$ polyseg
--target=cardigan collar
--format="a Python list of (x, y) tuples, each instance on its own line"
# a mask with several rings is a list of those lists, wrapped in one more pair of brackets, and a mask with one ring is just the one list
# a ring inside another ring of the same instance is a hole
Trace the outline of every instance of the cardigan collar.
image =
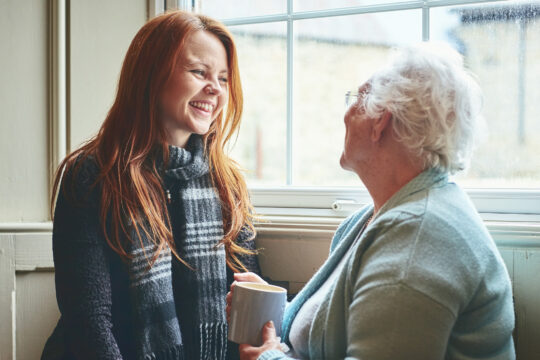
[(433, 186), (437, 183), (437, 187), (442, 186), (448, 183), (448, 173), (440, 169), (432, 167), (425, 170), (411, 180), (387, 200), (379, 210), (374, 219), (389, 210), (394, 208), (402, 203), (409, 196)]

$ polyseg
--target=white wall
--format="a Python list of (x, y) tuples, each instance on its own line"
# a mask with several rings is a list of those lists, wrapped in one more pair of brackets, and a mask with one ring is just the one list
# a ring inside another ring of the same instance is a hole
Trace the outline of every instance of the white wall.
[(70, 108), (69, 115), (70, 121), (69, 138), (71, 149), (75, 149), (84, 141), (97, 132), (113, 102), (123, 59), (131, 41), (140, 27), (144, 24), (147, 18), (146, 0), (78, 0), (71, 1), (70, 18)]
[(0, 0), (0, 150), (0, 222), (27, 222), (47, 220), (48, 192), (48, 75), (48, 53), (47, 42), (48, 22), (46, 1), (40, 0), (18, 1), (14, 0)]

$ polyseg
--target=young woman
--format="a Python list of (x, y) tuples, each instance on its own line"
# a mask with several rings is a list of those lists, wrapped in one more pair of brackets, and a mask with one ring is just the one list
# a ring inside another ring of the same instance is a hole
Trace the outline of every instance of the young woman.
[(236, 165), (224, 152), (225, 145), (238, 128), (242, 111), (242, 95), (235, 46), (231, 35), (222, 24), (206, 17), (182, 12), (173, 12), (154, 18), (141, 28), (130, 45), (121, 72), (116, 99), (97, 136), (72, 153), (61, 163), (54, 184), (54, 193), (57, 197), (54, 219), (53, 240), (57, 297), (61, 317), (43, 352), (42, 359), (224, 359), (232, 356), (228, 350), (225, 295), (236, 271), (258, 271), (253, 242), (252, 212), (245, 183)]

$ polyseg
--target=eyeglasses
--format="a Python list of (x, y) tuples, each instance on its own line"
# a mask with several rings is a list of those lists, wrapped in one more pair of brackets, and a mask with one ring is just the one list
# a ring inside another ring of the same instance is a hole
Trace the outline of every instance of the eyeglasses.
[(346, 109), (348, 109), (359, 100), (360, 96), (361, 95), (357, 92), (359, 91), (347, 91), (345, 94), (345, 105)]
[(346, 92), (345, 96), (345, 100), (346, 110), (348, 110), (352, 105), (356, 104), (359, 100), (362, 101), (368, 96), (369, 88), (369, 86), (363, 86), (362, 85), (361, 90), (354, 91), (350, 91)]

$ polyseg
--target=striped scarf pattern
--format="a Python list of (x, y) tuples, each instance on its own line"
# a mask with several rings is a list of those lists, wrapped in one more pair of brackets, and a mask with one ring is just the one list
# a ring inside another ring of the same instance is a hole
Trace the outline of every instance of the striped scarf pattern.
[(185, 149), (171, 146), (168, 170), (164, 171), (164, 185), (171, 200), (168, 206), (177, 252), (193, 269), (188, 268), (177, 260), (168, 248), (162, 251), (153, 266), (149, 270), (148, 265), (154, 254), (155, 249), (149, 240), (143, 238), (143, 248), (136, 240), (130, 252), (132, 258), (129, 264), (130, 286), (134, 312), (134, 332), (138, 346), (138, 359), (149, 359), (205, 359), (212, 360), (225, 359), (227, 350), (227, 325), (225, 315), (225, 296), (227, 292), (227, 282), (225, 250), (223, 245), (218, 245), (224, 234), (219, 196), (210, 179), (208, 163), (204, 155), (202, 140), (199, 135), (192, 135)]

